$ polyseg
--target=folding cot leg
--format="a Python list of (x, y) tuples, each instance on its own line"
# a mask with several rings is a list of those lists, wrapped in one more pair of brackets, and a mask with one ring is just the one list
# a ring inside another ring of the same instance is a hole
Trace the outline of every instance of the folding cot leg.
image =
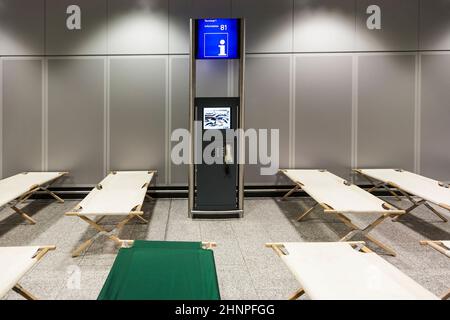
[(40, 189), (46, 192), (52, 196), (54, 198), (60, 203), (64, 203), (64, 200), (51, 191), (44, 187), (40, 187)]
[(36, 224), (36, 221), (33, 219), (22, 210), (16, 207), (17, 206), (12, 206), (11, 208), (25, 220), (29, 222), (31, 224)]
[(336, 215), (348, 226), (353, 229), (346, 235), (340, 239), (340, 242), (348, 241), (357, 234), (362, 232), (363, 236), (387, 252), (389, 255), (396, 256), (396, 252), (392, 249), (375, 238), (367, 234), (391, 215), (387, 214), (381, 216), (364, 229), (362, 230), (352, 223), (350, 219), (345, 216), (341, 214)]
[(291, 194), (295, 192), (299, 189), (301, 188), (299, 187), (301, 186), (297, 185), (296, 186), (286, 193), (282, 198), (284, 200), (288, 198)]
[(295, 300), (299, 298), (301, 296), (305, 294), (305, 291), (302, 289), (300, 289), (298, 290), (289, 297), (288, 300)]
[(376, 183), (374, 180), (365, 175), (361, 173), (362, 176), (374, 186), (372, 187), (368, 190), (366, 190), (370, 193), (377, 188), (381, 187), (387, 191), (399, 201), (401, 201), (401, 199), (396, 192), (395, 192), (386, 186), (387, 185), (383, 182)]
[(148, 222), (148, 220), (147, 220), (141, 216), (139, 215), (135, 215), (136, 218), (147, 224)]
[[(413, 210), (426, 202), (425, 200), (416, 201), (408, 195), (407, 194), (402, 192), (408, 199), (409, 201), (413, 203), (413, 205), (406, 209), (405, 210), (405, 214), (407, 214), (411, 212)], [(392, 221), (397, 222), (401, 215), (399, 215), (392, 219)]]
[[(94, 239), (101, 233), (102, 233), (106, 234), (109, 239), (120, 245), (121, 241), (118, 237), (108, 234), (113, 231), (118, 228), (117, 227), (113, 229), (113, 230), (109, 232), (98, 224), (99, 220), (101, 220), (103, 217), (96, 221), (94, 221), (85, 216), (79, 215), (80, 219), (81, 219), (86, 222), (99, 232), (98, 233), (98, 234), (82, 243), (79, 247), (72, 252), (72, 257), (78, 257), (81, 253), (82, 252), (93, 243)], [(129, 219), (128, 220), (126, 219), (128, 223)]]
[(316, 203), (316, 204), (305, 212), (299, 215), (296, 220), (299, 221), (300, 221), (309, 214), (317, 207), (318, 203)]
[(385, 251), (390, 255), (395, 257), (396, 256), (396, 252), (392, 249), (375, 238), (367, 234), (363, 236), (381, 248)]
[(17, 293), (23, 297), (28, 300), (37, 300), (37, 298), (32, 294), (21, 286), (22, 285), (17, 284), (13, 287), (13, 291)]
[(94, 238), (96, 237), (93, 237), (84, 242), (72, 252), (72, 257), (74, 258), (80, 256), (80, 254), (94, 242)]
[(450, 297), (450, 289), (448, 292), (444, 294), (441, 298), (443, 300), (448, 300)]
[(448, 222), (448, 219), (446, 218), (440, 213), (436, 210), (430, 205), (428, 203), (424, 203), (425, 206), (437, 216), (444, 222)]

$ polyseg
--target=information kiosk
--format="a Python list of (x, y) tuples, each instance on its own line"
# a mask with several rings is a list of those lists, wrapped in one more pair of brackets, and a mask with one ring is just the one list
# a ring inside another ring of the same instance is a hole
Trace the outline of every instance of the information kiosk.
[[(243, 136), (235, 133), (237, 129), (244, 129), (244, 78), (245, 56), (245, 27), (243, 19), (191, 19), (190, 26), (191, 35), (190, 66), (190, 123), (191, 141), (189, 173), (189, 217), (194, 218), (219, 218), (242, 217), (243, 213), (244, 185), (243, 156)], [(196, 97), (197, 61), (198, 59), (205, 60), (232, 59), (239, 62), (239, 97)]]

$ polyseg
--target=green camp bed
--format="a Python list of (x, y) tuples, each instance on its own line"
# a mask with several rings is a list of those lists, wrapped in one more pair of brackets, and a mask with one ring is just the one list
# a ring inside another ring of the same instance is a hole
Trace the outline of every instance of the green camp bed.
[(146, 241), (134, 241), (131, 247), (120, 249), (106, 281), (99, 295), (97, 300), (220, 300), (220, 295), (213, 252), (211, 248), (214, 244), (210, 243), (192, 242)]

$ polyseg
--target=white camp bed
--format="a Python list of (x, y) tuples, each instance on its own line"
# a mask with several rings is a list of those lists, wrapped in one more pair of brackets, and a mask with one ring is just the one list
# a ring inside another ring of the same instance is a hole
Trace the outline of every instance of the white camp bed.
[(305, 294), (311, 299), (316, 300), (433, 300), (440, 299), (398, 269), (364, 246), (364, 242), (331, 242), (325, 243), (319, 242), (317, 243), (269, 243), (265, 246), (272, 248), (281, 258), (301, 285), (301, 289), (295, 292), (289, 299), (293, 300)]
[(12, 209), (24, 219), (33, 225), (37, 222), (17, 206), (29, 198), (36, 192), (40, 190), (47, 192), (59, 202), (62, 203), (65, 201), (47, 189), (49, 186), (58, 179), (68, 173), (66, 172), (25, 172), (0, 180), (0, 207), (10, 204)]
[[(86, 222), (99, 232), (96, 235), (83, 243), (72, 253), (73, 257), (79, 256), (81, 252), (91, 245), (96, 238), (101, 235), (105, 235), (119, 246), (125, 241), (120, 239), (114, 234), (119, 232), (129, 221), (136, 218), (148, 224), (148, 221), (142, 217), (143, 213), (141, 209), (144, 201), (147, 196), (147, 190), (156, 171), (119, 171), (112, 172), (106, 177), (71, 211), (66, 213), (67, 216), (77, 216)], [(111, 230), (107, 230), (98, 223), (107, 216), (127, 216)], [(100, 216), (95, 220), (90, 218), (94, 216)]]
[[(370, 192), (377, 188), (381, 187), (389, 191), (399, 200), (398, 194), (388, 188), (391, 187), (395, 189), (412, 202), (411, 206), (405, 210), (407, 214), (417, 207), (423, 204), (436, 215), (445, 222), (449, 220), (427, 203), (429, 202), (439, 206), (450, 211), (450, 190), (449, 185), (420, 175), (400, 169), (355, 169), (354, 171), (366, 178), (374, 186), (368, 190)], [(413, 196), (419, 198), (414, 200)]]
[(26, 247), (0, 247), (0, 298), (4, 296), (11, 289), (25, 298), (29, 300), (34, 300), (37, 298), (21, 286), (18, 283), (23, 276), (49, 251), (55, 249), (55, 246), (28, 246)]
[[(423, 245), (427, 245), (431, 247), (442, 254), (450, 258), (450, 241), (438, 241), (424, 240), (419, 242)], [(450, 290), (441, 298), (445, 300), (450, 298)]]
[[(297, 220), (299, 221), (314, 210), (313, 209), (319, 205), (323, 208), (325, 213), (335, 214), (345, 224), (352, 229), (349, 233), (340, 239), (340, 241), (348, 241), (358, 234), (362, 234), (366, 238), (386, 251), (391, 255), (395, 256), (395, 251), (369, 234), (373, 229), (387, 218), (400, 215), (405, 212), (396, 208), (360, 188), (337, 176), (325, 170), (307, 170), (285, 169), (280, 171), (295, 183), (295, 187), (282, 198), (286, 198), (294, 192), (301, 189), (307, 193), (317, 202), (314, 206), (298, 216)], [(370, 221), (354, 221), (350, 218), (356, 218), (364, 214), (371, 217), (376, 216)]]

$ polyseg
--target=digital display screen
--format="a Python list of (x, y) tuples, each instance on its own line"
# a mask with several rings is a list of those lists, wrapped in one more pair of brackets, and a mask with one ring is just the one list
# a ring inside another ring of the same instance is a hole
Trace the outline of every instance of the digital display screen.
[(210, 129), (230, 129), (231, 123), (231, 107), (209, 107), (203, 109), (203, 130)]
[(239, 59), (239, 19), (200, 19), (196, 21), (197, 33), (197, 44), (196, 59)]

